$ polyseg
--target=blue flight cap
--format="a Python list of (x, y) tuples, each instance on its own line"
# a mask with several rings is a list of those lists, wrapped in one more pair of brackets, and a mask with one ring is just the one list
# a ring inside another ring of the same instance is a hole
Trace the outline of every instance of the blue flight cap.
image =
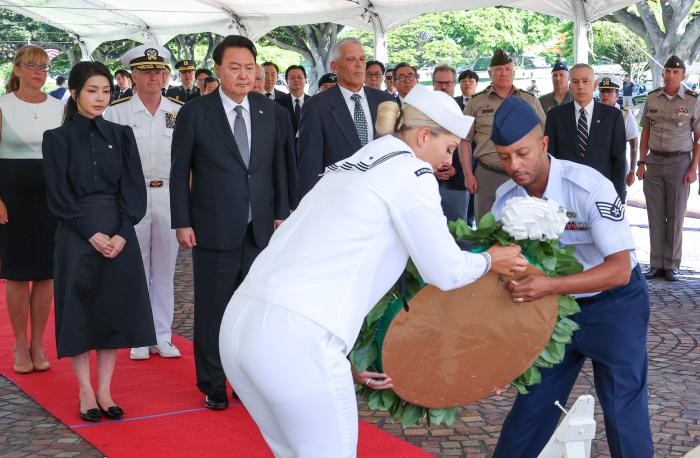
[(525, 136), (536, 126), (542, 122), (536, 113), (524, 99), (520, 97), (510, 96), (505, 99), (495, 113), (492, 128), (491, 139), (495, 145), (502, 146), (508, 146), (516, 142)]
[(559, 70), (563, 70), (568, 72), (569, 70), (568, 66), (563, 62), (559, 60), (557, 60), (553, 66), (551, 71), (554, 72)]

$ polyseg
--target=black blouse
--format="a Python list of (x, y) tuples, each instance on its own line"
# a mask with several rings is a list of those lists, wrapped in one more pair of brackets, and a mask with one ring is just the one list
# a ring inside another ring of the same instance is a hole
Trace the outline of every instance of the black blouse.
[(104, 120), (101, 116), (91, 119), (77, 113), (72, 120), (60, 127), (45, 132), (42, 147), (48, 195), (49, 207), (56, 217), (76, 230), (87, 240), (99, 231), (89, 221), (77, 200), (82, 197), (101, 194), (114, 195), (118, 198), (121, 223), (121, 227), (117, 234), (124, 236), (126, 229), (138, 223), (146, 213), (146, 187), (136, 141), (131, 127), (121, 125)]

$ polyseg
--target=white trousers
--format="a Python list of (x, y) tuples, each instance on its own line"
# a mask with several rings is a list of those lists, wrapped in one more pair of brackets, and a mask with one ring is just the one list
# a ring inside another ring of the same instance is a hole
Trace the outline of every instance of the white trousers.
[(174, 276), (178, 247), (175, 231), (171, 229), (170, 200), (168, 186), (157, 188), (147, 187), (147, 210), (145, 216), (134, 228), (138, 239), (148, 286), (157, 341), (157, 343), (170, 342), (174, 310)]
[(234, 293), (223, 317), (219, 338), (221, 360), (226, 374), (237, 394), (260, 429), (264, 438), (276, 457), (321, 458), (352, 458), (356, 456), (358, 429), (357, 404), (349, 361), (345, 356), (345, 343), (317, 324), (289, 310)]

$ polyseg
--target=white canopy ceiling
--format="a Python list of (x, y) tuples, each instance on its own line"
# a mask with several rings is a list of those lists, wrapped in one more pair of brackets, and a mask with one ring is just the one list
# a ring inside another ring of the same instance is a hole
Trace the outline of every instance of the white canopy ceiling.
[(140, 0), (0, 0), (1, 6), (72, 33), (91, 51), (105, 41), (129, 38), (141, 42), (165, 43), (177, 34), (185, 33), (212, 32), (224, 35), (240, 32), (255, 40), (278, 26), (333, 22), (361, 29), (388, 31), (423, 13), (469, 9), (506, 5), (582, 22), (592, 21), (635, 2), (635, 0), (374, 0)]

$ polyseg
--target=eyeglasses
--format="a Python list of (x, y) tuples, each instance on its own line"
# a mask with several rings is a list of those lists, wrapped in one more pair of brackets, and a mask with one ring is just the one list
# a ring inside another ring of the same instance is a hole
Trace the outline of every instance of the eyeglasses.
[(371, 72), (367, 72), (366, 75), (369, 78), (380, 78), (382, 77), (382, 73), (380, 72), (373, 73)]
[(440, 81), (436, 80), (435, 83), (437, 85), (443, 85), (450, 86), (455, 84), (455, 82), (451, 80), (444, 81)]
[(31, 62), (27, 63), (23, 63), (28, 70), (33, 71), (39, 70), (42, 72), (46, 72), (50, 69), (50, 65), (48, 64), (38, 64)]
[(385, 80), (390, 81), (392, 81), (393, 80), (393, 76), (391, 75), (385, 75)]
[(405, 82), (411, 82), (416, 80), (416, 76), (412, 74), (408, 74), (406, 75), (401, 75), (396, 78), (398, 81)]

